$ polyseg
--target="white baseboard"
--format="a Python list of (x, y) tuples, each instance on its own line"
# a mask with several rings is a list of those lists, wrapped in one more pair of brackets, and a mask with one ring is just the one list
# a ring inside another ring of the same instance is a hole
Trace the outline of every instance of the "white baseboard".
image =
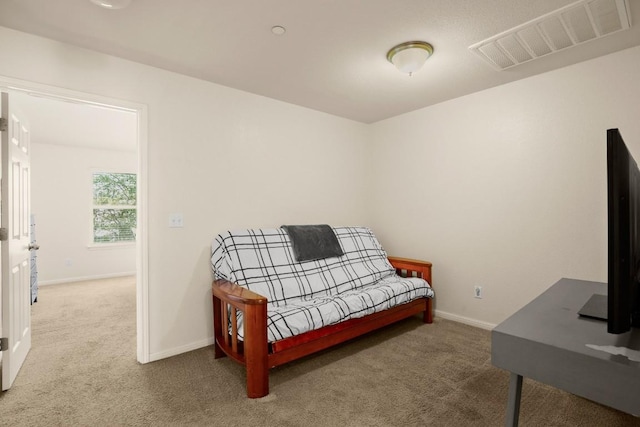
[(492, 330), (498, 325), (490, 323), (477, 320), (438, 310), (435, 310), (435, 315), (444, 319), (450, 320), (465, 324), (487, 330)]
[[(155, 353), (150, 354), (149, 362), (152, 362), (170, 357), (209, 346), (214, 344), (214, 337), (206, 339), (174, 348)], [(465, 324), (487, 330), (491, 330), (497, 326), (496, 324), (489, 323), (437, 310), (435, 310), (435, 316)]]
[(129, 276), (135, 276), (137, 272), (133, 271), (131, 272), (126, 272), (114, 273), (99, 275), (76, 277), (43, 281), (38, 280), (38, 286), (44, 286), (57, 284), (77, 282), (84, 281), (96, 280), (120, 277)]
[(166, 350), (156, 353), (151, 353), (150, 355), (149, 362), (152, 362), (170, 357), (209, 346), (214, 344), (214, 338), (212, 337), (207, 339), (206, 339), (178, 347)]

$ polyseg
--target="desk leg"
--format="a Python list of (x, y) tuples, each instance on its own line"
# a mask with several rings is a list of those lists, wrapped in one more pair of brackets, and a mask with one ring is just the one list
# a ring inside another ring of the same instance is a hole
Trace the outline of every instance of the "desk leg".
[(517, 427), (518, 423), (523, 376), (511, 372), (510, 379), (508, 396), (507, 411), (505, 425), (508, 427)]

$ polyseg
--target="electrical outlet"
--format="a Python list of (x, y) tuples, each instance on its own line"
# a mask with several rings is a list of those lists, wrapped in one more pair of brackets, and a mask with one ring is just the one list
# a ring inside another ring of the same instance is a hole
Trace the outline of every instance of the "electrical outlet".
[(474, 286), (474, 297), (480, 299), (482, 298), (482, 287), (480, 286)]
[(171, 213), (169, 217), (169, 227), (172, 228), (180, 228), (184, 227), (184, 219), (182, 214), (180, 213)]

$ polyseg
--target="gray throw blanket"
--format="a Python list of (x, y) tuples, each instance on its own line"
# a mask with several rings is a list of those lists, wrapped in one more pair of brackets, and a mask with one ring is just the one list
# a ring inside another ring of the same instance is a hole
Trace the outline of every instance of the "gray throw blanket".
[(324, 224), (320, 225), (285, 225), (281, 226), (287, 233), (291, 241), (295, 259), (298, 262), (315, 260), (333, 257), (338, 257), (344, 255), (337, 238), (332, 228), (329, 225)]

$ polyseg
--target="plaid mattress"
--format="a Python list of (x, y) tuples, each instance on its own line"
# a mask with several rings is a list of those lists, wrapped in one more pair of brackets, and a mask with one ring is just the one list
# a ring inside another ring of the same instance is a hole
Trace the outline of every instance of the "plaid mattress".
[[(423, 279), (398, 277), (388, 261), (386, 253), (370, 229), (363, 227), (333, 227), (343, 251), (343, 256), (296, 263), (288, 234), (282, 229), (260, 229), (231, 231), (220, 234), (213, 240), (211, 261), (215, 277), (233, 282), (268, 298), (267, 319), (268, 338), (271, 342), (353, 318), (362, 317), (422, 297), (433, 297), (433, 291)], [(242, 339), (241, 316), (239, 312), (239, 334)]]

